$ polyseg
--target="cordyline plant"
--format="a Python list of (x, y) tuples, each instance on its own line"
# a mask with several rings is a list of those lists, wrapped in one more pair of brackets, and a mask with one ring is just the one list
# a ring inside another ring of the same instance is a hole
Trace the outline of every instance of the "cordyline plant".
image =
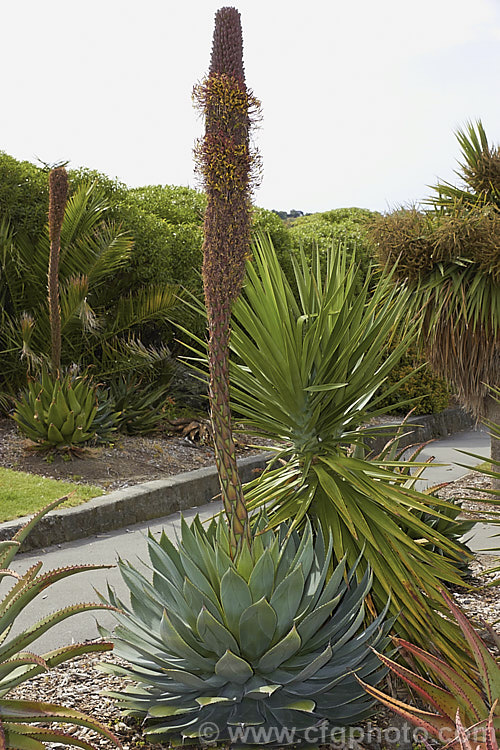
[(59, 264), (61, 241), (61, 231), (68, 195), (68, 177), (64, 165), (51, 170), (49, 177), (49, 228), (50, 248), (48, 278), (48, 292), (51, 338), (51, 364), (54, 374), (59, 373), (61, 356), (61, 317), (59, 297)]
[(242, 33), (239, 13), (235, 8), (224, 7), (216, 14), (209, 76), (194, 89), (194, 98), (205, 119), (205, 134), (196, 147), (197, 166), (207, 195), (207, 205), (204, 223), (204, 244), (203, 279), (208, 321), (209, 341), (209, 394), (214, 432), (215, 454), (224, 505), (230, 529), (230, 544), (233, 556), (245, 541), (249, 546), (251, 539), (247, 512), (237, 467), (235, 447), (232, 434), (229, 393), (228, 356), (231, 308), (240, 291), (245, 272), (245, 263), (248, 257), (251, 231), (250, 198), (258, 172), (258, 156), (250, 147), (249, 132), (259, 113), (259, 103), (246, 87), (242, 53)]
[[(370, 230), (376, 253), (385, 267), (394, 268), (395, 276), (405, 281), (411, 292), (413, 309), (421, 315), (421, 341), (433, 370), (451, 383), (460, 402), (479, 420), (485, 417), (491, 422), (500, 422), (500, 406), (491, 396), (489, 389), (500, 384), (500, 147), (489, 144), (482, 123), (478, 122), (456, 132), (462, 151), (462, 158), (457, 173), (463, 184), (462, 188), (440, 182), (434, 189), (438, 195), (426, 201), (431, 207), (429, 211), (402, 210), (374, 219)], [(493, 460), (500, 460), (500, 443), (493, 435), (491, 453)], [(500, 486), (494, 477), (494, 486)]]

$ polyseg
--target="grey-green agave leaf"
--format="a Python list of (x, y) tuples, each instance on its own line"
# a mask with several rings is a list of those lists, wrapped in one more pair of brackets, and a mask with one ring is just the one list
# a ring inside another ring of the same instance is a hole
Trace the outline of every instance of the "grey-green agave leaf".
[[(145, 719), (145, 732), (151, 742), (166, 742), (174, 738), (201, 740), (207, 722), (217, 725), (220, 740), (231, 741), (230, 727), (253, 726), (271, 733), (281, 726), (291, 730), (290, 743), (301, 745), (309, 728), (326, 721), (333, 727), (358, 722), (369, 715), (373, 705), (354, 677), (356, 673), (369, 684), (376, 684), (385, 672), (371, 648), (385, 649), (390, 622), (384, 622), (385, 611), (363, 629), (364, 603), (372, 582), (369, 569), (357, 584), (355, 567), (347, 571), (345, 558), (327, 576), (332, 557), (331, 544), (307, 522), (301, 535), (286, 524), (270, 531), (264, 518), (257, 519), (254, 546), (231, 560), (226, 523), (219, 518), (205, 528), (197, 518), (189, 526), (183, 522), (177, 548), (164, 535), (158, 540), (148, 537), (152, 578), (162, 583), (155, 590), (141, 570), (130, 576), (130, 563), (118, 561), (126, 583), (131, 582), (134, 598), (143, 590), (148, 596), (147, 609), (121, 601), (110, 591), (109, 601), (123, 609), (116, 613), (117, 625), (114, 635), (100, 630), (114, 640), (116, 654), (129, 663), (126, 667), (106, 663), (105, 670), (133, 680), (136, 686), (111, 695), (125, 714)], [(156, 632), (147, 633), (156, 621)], [(156, 608), (156, 616), (151, 616), (150, 607)]]

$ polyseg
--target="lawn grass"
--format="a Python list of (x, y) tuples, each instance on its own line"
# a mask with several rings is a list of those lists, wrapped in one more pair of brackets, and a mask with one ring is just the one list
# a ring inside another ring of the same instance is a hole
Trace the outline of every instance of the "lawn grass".
[(491, 471), (492, 467), (490, 462), (489, 461), (485, 461), (471, 468), (473, 468), (477, 471), (485, 470), (487, 471)]
[(104, 490), (96, 486), (79, 484), (62, 481), (0, 467), (0, 522), (14, 519), (23, 516), (32, 514), (41, 509), (52, 501), (65, 495), (73, 493), (60, 507), (76, 506), (94, 497), (104, 494)]

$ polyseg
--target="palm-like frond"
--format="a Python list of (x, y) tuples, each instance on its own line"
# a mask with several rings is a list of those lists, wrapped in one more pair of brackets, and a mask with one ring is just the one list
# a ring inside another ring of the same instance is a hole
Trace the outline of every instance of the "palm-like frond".
[[(67, 203), (62, 229), (59, 272), (62, 343), (62, 364), (96, 364), (104, 356), (103, 351), (127, 352), (130, 358), (132, 347), (136, 345), (139, 328), (149, 322), (169, 319), (176, 304), (177, 289), (173, 286), (149, 287), (124, 297), (114, 282), (117, 273), (129, 258), (132, 246), (131, 238), (114, 225), (103, 221), (108, 207), (107, 201), (96, 184), (81, 186)], [(47, 297), (47, 274), (49, 251), (48, 227), (35, 241), (24, 234), (13, 235), (5, 221), (0, 227), (0, 320), (0, 351), (1, 373), (8, 390), (16, 390), (23, 382), (27, 363), (29, 370), (37, 369), (49, 354), (50, 330)], [(137, 364), (155, 363), (161, 355), (156, 350), (145, 347), (140, 357), (132, 357)], [(125, 356), (120, 361), (126, 363)]]
[(455, 171), (465, 187), (459, 187), (447, 182), (439, 183), (432, 189), (438, 194), (425, 202), (439, 209), (447, 209), (458, 200), (472, 205), (492, 203), (500, 210), (500, 149), (496, 146), (489, 144), (482, 122), (468, 122), (464, 129), (460, 129), (455, 133), (462, 151), (462, 160), (459, 164), (460, 169)]
[[(342, 248), (330, 254), (324, 276), (317, 257), (311, 270), (304, 259), (295, 266), (296, 290), (290, 287), (281, 270), (271, 244), (263, 239), (255, 246), (253, 263), (248, 266), (243, 296), (234, 304), (231, 348), (235, 356), (231, 372), (233, 409), (253, 432), (277, 440), (277, 459), (282, 459), (246, 488), (246, 499), (252, 509), (265, 506), (273, 525), (290, 518), (296, 526), (309, 514), (317, 517), (326, 533), (333, 535), (335, 555), (339, 558), (345, 554), (352, 565), (361, 553), (374, 570), (373, 598), (379, 608), (391, 595), (393, 612), (401, 614), (398, 627), (404, 634), (435, 644), (455, 658), (457, 634), (455, 627), (441, 618), (442, 605), (439, 593), (443, 581), (461, 582), (455, 567), (457, 549), (442, 534), (424, 524), (412, 510), (433, 513), (428, 497), (412, 490), (392, 470), (397, 461), (364, 461), (354, 457), (351, 448), (374, 430), (361, 426), (379, 413), (377, 393), (412, 337), (412, 325), (407, 319), (408, 293), (387, 279), (380, 281), (372, 295), (369, 277), (360, 293), (354, 286), (354, 267), (347, 267)], [(388, 356), (385, 346), (396, 330), (399, 341)], [(429, 550), (419, 539), (431, 544), (443, 554)], [(400, 528), (402, 523), (414, 533), (412, 538)]]
[(108, 335), (115, 335), (128, 330), (134, 326), (140, 325), (156, 319), (169, 319), (178, 302), (178, 287), (174, 285), (157, 285), (144, 288), (125, 297), (121, 297), (117, 304), (113, 314), (113, 319), (107, 329)]

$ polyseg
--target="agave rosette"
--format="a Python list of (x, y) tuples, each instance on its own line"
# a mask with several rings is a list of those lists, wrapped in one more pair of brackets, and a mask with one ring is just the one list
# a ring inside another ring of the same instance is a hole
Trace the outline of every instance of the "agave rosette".
[(382, 613), (363, 631), (364, 601), (371, 586), (371, 574), (368, 570), (357, 584), (354, 569), (348, 572), (344, 558), (328, 578), (332, 560), (331, 544), (326, 546), (321, 531), (314, 535), (309, 522), (300, 536), (284, 524), (276, 531), (266, 530), (260, 521), (251, 554), (245, 545), (234, 562), (230, 557), (226, 524), (220, 518), (205, 529), (197, 518), (190, 527), (183, 520), (178, 548), (163, 533), (159, 541), (149, 534), (148, 544), (152, 570), (152, 583), (129, 563), (119, 561), (121, 573), (130, 591), (130, 606), (108, 589), (108, 600), (124, 613), (116, 613), (118, 624), (113, 636), (101, 630), (114, 641), (116, 655), (126, 660), (130, 666), (102, 665), (104, 670), (133, 679), (136, 684), (119, 693), (109, 693), (127, 715), (146, 718), (145, 734), (152, 741), (162, 741), (172, 735), (197, 739), (207, 722), (217, 725), (220, 740), (229, 739), (231, 728), (250, 726), (272, 731), (280, 727), (294, 728), (293, 742), (301, 743), (304, 731), (324, 721), (335, 727), (354, 724), (371, 713), (372, 703), (362, 696), (354, 674), (375, 685), (382, 677), (371, 647), (385, 648), (389, 626)]
[(40, 378), (29, 380), (27, 388), (17, 403), (13, 417), (22, 433), (42, 448), (71, 449), (77, 448), (95, 436), (94, 422), (98, 409), (96, 389), (86, 377), (78, 377), (68, 374), (62, 378), (52, 376), (44, 369)]

